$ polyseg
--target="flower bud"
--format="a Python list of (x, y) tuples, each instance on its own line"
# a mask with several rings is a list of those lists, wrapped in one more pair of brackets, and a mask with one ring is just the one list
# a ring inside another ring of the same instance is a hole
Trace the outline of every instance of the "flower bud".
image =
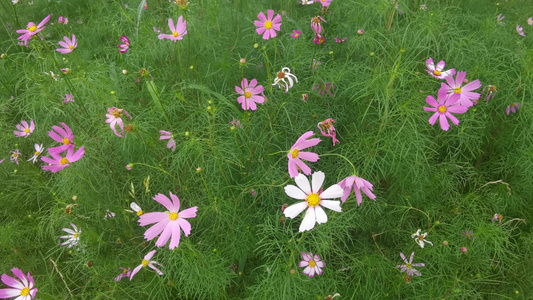
[(258, 43), (254, 43), (254, 46), (253, 44), (254, 49), (258, 49), (259, 48), (259, 44)]
[(7, 57), (8, 56), (4, 53), (3, 52), (0, 56), (1, 59), (6, 59)]
[(239, 63), (241, 66), (245, 66), (247, 61), (246, 60), (245, 58), (241, 58), (239, 62)]
[(127, 75), (128, 73), (128, 71), (124, 69), (122, 71), (123, 75)]
[(358, 31), (357, 29), (357, 34), (361, 35), (365, 32), (364, 31), (363, 29), (359, 29)]
[(460, 250), (462, 253), (467, 253), (467, 251), (468, 251), (466, 247), (461, 247)]

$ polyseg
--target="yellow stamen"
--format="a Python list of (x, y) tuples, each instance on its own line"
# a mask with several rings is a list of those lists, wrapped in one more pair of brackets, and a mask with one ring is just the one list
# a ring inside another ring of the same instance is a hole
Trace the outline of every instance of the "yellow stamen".
[(312, 207), (318, 206), (321, 200), (317, 193), (310, 193), (305, 200), (307, 201), (309, 206), (314, 206)]
[(30, 290), (29, 289), (28, 287), (23, 287), (25, 288), (21, 289), (20, 294), (21, 296), (25, 296), (29, 295)]
[(28, 128), (24, 129), (24, 131), (25, 133), (29, 133), (31, 131), (29, 130), (31, 129)]
[(298, 149), (294, 149), (290, 152), (292, 157), (293, 158), (297, 158), (299, 153), (299, 150)]
[(312, 23), (316, 24), (320, 24), (320, 20), (318, 16), (316, 16), (312, 18)]
[(69, 162), (67, 158), (65, 157), (66, 158), (61, 158), (60, 163), (62, 165), (68, 164)]
[(37, 28), (34, 24), (33, 26), (27, 28), (30, 32), (34, 32)]
[(63, 140), (63, 144), (65, 145), (69, 145), (70, 144), (70, 140), (68, 138), (64, 138)]
[(411, 269), (412, 268), (412, 264), (411, 263), (407, 263), (406, 266), (407, 268)]
[(489, 90), (489, 91), (494, 92), (492, 91), (496, 91), (496, 89), (497, 89), (495, 85), (492, 85)]
[(444, 106), (440, 106), (438, 109), (439, 112), (441, 113), (445, 113), (447, 110), (448, 109)]
[(309, 261), (309, 266), (311, 267), (315, 267), (316, 264), (314, 260), (310, 260), (312, 261)]
[(441, 71), (437, 70), (435, 70), (433, 71), (434, 75), (439, 76), (441, 75)]
[(169, 219), (174, 220), (176, 220), (178, 217), (178, 213), (174, 212), (171, 212), (169, 215)]
[(40, 154), (40, 153), (41, 152), (37, 151), (33, 154), (36, 156)]
[(251, 93), (249, 92), (245, 92), (245, 96), (246, 98), (250, 98), (251, 97)]
[(123, 272), (123, 274), (127, 274), (128, 272), (128, 270), (126, 268)]
[(174, 37), (178, 37), (179, 35), (180, 34), (176, 31), (174, 31), (173, 34)]
[(142, 266), (145, 267), (149, 264), (149, 261), (147, 260), (143, 260), (142, 262)]
[(271, 29), (272, 27), (272, 21), (266, 21), (264, 26), (265, 26), (266, 29)]
[(502, 215), (498, 215), (498, 219), (501, 220), (502, 220), (503, 216)]
[(75, 232), (73, 236), (75, 238), (77, 238), (79, 235), (79, 233)]
[(461, 89), (459, 86), (458, 88), (454, 88), (454, 93), (459, 94), (457, 93), (461, 93)]
[(74, 47), (73, 45), (69, 45), (69, 47), (68, 48), (72, 50)]
[(143, 211), (141, 210), (140, 209), (137, 213), (138, 217), (139, 216), (143, 215)]
[(116, 108), (115, 108), (111, 114), (116, 118), (120, 118), (122, 113), (121, 110), (120, 110)]

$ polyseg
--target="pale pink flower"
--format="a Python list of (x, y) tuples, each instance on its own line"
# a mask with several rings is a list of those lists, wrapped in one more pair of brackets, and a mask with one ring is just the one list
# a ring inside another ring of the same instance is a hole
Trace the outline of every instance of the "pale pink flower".
[(237, 98), (239, 104), (240, 103), (243, 110), (256, 110), (257, 108), (256, 103), (263, 104), (265, 99), (263, 93), (264, 89), (262, 85), (257, 85), (257, 80), (255, 79), (251, 80), (249, 84), (248, 81), (245, 77), (241, 82), (241, 87), (235, 86), (236, 92), (242, 95)]
[(16, 151), (10, 151), (11, 155), (10, 157), (10, 161), (16, 163), (18, 166), (19, 162), (18, 160), (21, 155), (19, 149), (14, 150)]
[(55, 50), (63, 54), (71, 53), (77, 46), (77, 43), (75, 35), (72, 35), (72, 39), (67, 38), (69, 37), (64, 36), (64, 41), (65, 42), (61, 41), (58, 42), (61, 47), (63, 47), (64, 48), (59, 48)]
[(169, 139), (168, 143), (167, 144), (167, 148), (170, 149), (172, 148), (172, 151), (175, 151), (176, 147), (176, 143), (174, 139), (174, 137), (171, 132), (160, 130), (161, 137), (160, 135), (160, 140)]
[(126, 277), (127, 278), (131, 276), (131, 271), (129, 267), (127, 268), (119, 267), (119, 270), (122, 270), (120, 274), (116, 277), (115, 276), (114, 281), (120, 281), (121, 279)]
[(500, 226), (503, 218), (503, 216), (499, 214), (494, 214), (494, 217), (492, 218), (492, 222), (496, 222), (494, 221), (498, 220), (498, 226)]
[(295, 39), (298, 39), (300, 37), (301, 33), (299, 30), (293, 30), (293, 34), (291, 34), (289, 35)]
[(170, 192), (171, 201), (168, 197), (162, 194), (158, 194), (152, 198), (163, 206), (169, 211), (165, 212), (154, 212), (142, 214), (138, 221), (142, 227), (143, 226), (156, 223), (155, 225), (145, 231), (144, 236), (146, 240), (151, 240), (160, 235), (155, 244), (157, 247), (164, 247), (170, 238), (169, 250), (171, 250), (179, 246), (181, 231), (183, 231), (185, 236), (189, 236), (191, 229), (191, 225), (186, 219), (196, 217), (197, 208), (199, 207), (195, 206), (179, 212), (180, 206), (180, 201), (178, 197)]
[(243, 127), (240, 122), (241, 121), (234, 118), (232, 121), (228, 121), (232, 126), (230, 127), (232, 130), (236, 128), (238, 128), (242, 129)]
[(156, 250), (153, 250), (149, 252), (149, 253), (145, 255), (140, 265), (135, 268), (134, 269), (131, 273), (130, 276), (130, 282), (134, 276), (139, 272), (141, 268), (146, 268), (147, 266), (156, 271), (159, 276), (163, 275), (163, 273), (155, 266), (157, 265), (161, 267), (162, 267), (162, 265), (155, 261), (151, 260), (153, 256), (156, 252)]
[(518, 108), (520, 108), (520, 103), (511, 103), (506, 109), (506, 114), (509, 115), (510, 113), (511, 112), (516, 113)]
[(66, 249), (69, 249), (74, 246), (79, 242), (81, 231), (82, 233), (81, 228), (79, 230), (77, 226), (72, 223), (70, 223), (73, 229), (68, 228), (64, 228), (61, 230), (69, 234), (68, 235), (62, 236), (61, 235), (60, 239), (65, 239), (67, 240), (60, 245), (62, 246), (68, 245)]
[(21, 34), (23, 34), (16, 39), (18, 39), (22, 41), (24, 46), (28, 46), (28, 42), (31, 37), (37, 34), (42, 31), (45, 27), (44, 25), (50, 20), (50, 15), (49, 15), (43, 19), (37, 26), (32, 22), (27, 23), (27, 29), (22, 29), (16, 30), (17, 33)]
[(127, 36), (123, 35), (122, 35), (120, 39), (120, 41), (124, 44), (120, 44), (118, 45), (119, 51), (120, 53), (124, 53), (128, 51), (130, 47), (130, 42)]
[(74, 102), (74, 96), (70, 94), (65, 94), (65, 97), (63, 103)]
[(519, 25), (516, 25), (516, 30), (518, 34), (522, 36), (526, 36), (524, 33), (523, 29), (524, 28)]
[(475, 90), (482, 86), (479, 80), (475, 80), (466, 84), (467, 85), (461, 86), (465, 81), (466, 73), (462, 71), (457, 73), (455, 80), (455, 82), (452, 76), (445, 77), (446, 83), (442, 82), (441, 85), (441, 89), (446, 89), (448, 94), (456, 94), (461, 95), (457, 104), (469, 107), (473, 105), (472, 100), (476, 100), (480, 98), (480, 94), (471, 91)]
[(360, 177), (354, 175), (345, 178), (338, 183), (340, 187), (344, 190), (342, 195), (341, 200), (344, 203), (349, 196), (351, 192), (352, 188), (353, 188), (356, 198), (358, 206), (362, 204), (362, 198), (361, 189), (365, 193), (368, 198), (375, 200), (376, 196), (372, 193), (373, 189), (373, 185), (366, 180)]
[(291, 185), (287, 185), (284, 189), (287, 196), (301, 201), (286, 208), (283, 213), (287, 217), (293, 219), (305, 210), (306, 212), (303, 220), (298, 231), (302, 232), (313, 229), (316, 223), (321, 224), (327, 222), (328, 218), (323, 208), (324, 207), (337, 212), (341, 212), (340, 201), (327, 200), (341, 197), (343, 193), (342, 189), (337, 183), (323, 191), (322, 187), (325, 177), (323, 172), (319, 171), (312, 174), (312, 184), (311, 186), (306, 176), (302, 174), (298, 174), (295, 178), (295, 182), (297, 186)]
[(412, 276), (414, 275), (421, 276), (423, 275), (417, 270), (412, 267), (425, 267), (425, 263), (417, 263), (413, 264), (412, 262), (414, 257), (414, 253), (413, 251), (408, 262), (403, 252), (399, 254), (405, 263), (405, 265), (399, 265), (395, 267), (400, 268), (402, 273), (406, 271), (407, 271), (407, 275)]
[(16, 279), (6, 274), (2, 274), (1, 279), (4, 284), (10, 288), (0, 289), (0, 298), (2, 299), (13, 298), (17, 298), (14, 300), (27, 300), (34, 299), (36, 294), (38, 290), (35, 286), (34, 280), (30, 273), (24, 274), (20, 269), (16, 268), (12, 268), (11, 271), (18, 279)]
[(450, 113), (464, 113), (468, 110), (467, 106), (458, 105), (458, 101), (461, 95), (457, 94), (453, 94), (449, 97), (445, 88), (441, 88), (438, 93), (438, 101), (436, 100), (430, 95), (427, 96), (426, 101), (432, 108), (428, 107), (424, 107), (424, 111), (436, 112), (429, 118), (429, 124), (434, 125), (438, 117), (439, 118), (441, 129), (447, 131), (450, 126), (448, 122), (448, 117), (452, 122), (453, 124), (457, 125), (461, 122), (454, 116)]
[(533, 17), (529, 17), (527, 20), (528, 25), (532, 26), (533, 24)]
[(115, 217), (117, 215), (113, 212), (112, 212), (108, 209), (106, 209), (106, 214), (104, 215), (104, 219), (111, 219)]
[(72, 144), (67, 146), (66, 155), (63, 157), (61, 154), (65, 152), (53, 151), (52, 153), (49, 149), (49, 154), (53, 157), (51, 158), (44, 156), (40, 159), (49, 165), (42, 166), (42, 169), (51, 171), (53, 173), (60, 171), (66, 167), (70, 167), (70, 163), (76, 162), (84, 156), (84, 146), (80, 147), (74, 154), (74, 145)]
[(29, 124), (24, 120), (22, 120), (21, 123), (16, 125), (16, 129), (19, 131), (14, 131), (14, 135), (18, 137), (23, 137), (27, 138), (34, 130), (35, 128), (35, 124), (33, 120), (30, 120), (30, 124)]
[(321, 259), (319, 255), (314, 254), (311, 252), (309, 253), (301, 252), (302, 260), (299, 264), (299, 267), (306, 267), (303, 271), (303, 273), (307, 275), (311, 278), (312, 276), (313, 278), (315, 274), (317, 275), (321, 275), (323, 271), (322, 270), (325, 266), (325, 264)]
[(44, 147), (43, 144), (39, 145), (40, 144), (34, 144), (35, 151), (33, 156), (29, 159), (27, 161), (33, 160), (32, 161), (32, 163), (35, 163), (40, 154), (44, 151)]
[(430, 57), (426, 62), (427, 69), (426, 71), (432, 76), (438, 79), (444, 79), (449, 76), (451, 76), (455, 74), (455, 69), (451, 69), (446, 71), (444, 71), (445, 63), (446, 62), (442, 60), (435, 65), (433, 59)]
[(313, 131), (308, 131), (301, 136), (291, 148), (287, 155), (288, 159), (288, 171), (291, 178), (296, 177), (299, 173), (300, 169), (304, 174), (309, 175), (311, 174), (311, 170), (301, 159), (312, 162), (315, 162), (319, 160), (318, 154), (310, 152), (301, 152), (301, 150), (317, 145), (321, 140), (317, 138), (308, 139), (315, 134)]
[(340, 142), (336, 137), (336, 130), (334, 126), (333, 127), (333, 123), (335, 123), (335, 120), (329, 118), (321, 122), (319, 122), (317, 126), (321, 132), (322, 135), (327, 137), (331, 137), (332, 138), (333, 146), (335, 146), (335, 142), (340, 143)]
[(168, 39), (174, 42), (178, 41), (183, 39), (183, 36), (187, 34), (187, 22), (183, 20), (183, 16), (180, 16), (177, 21), (175, 27), (173, 21), (170, 17), (168, 20), (168, 25), (171, 32), (171, 34), (159, 34), (158, 38), (161, 39)]
[(303, 95), (302, 93), (302, 100), (304, 103), (308, 101), (309, 97), (308, 93), (304, 93)]
[(315, 35), (321, 35), (323, 29), (321, 25), (321, 21), (323, 21), (326, 23), (327, 23), (325, 19), (323, 17), (319, 16), (316, 16), (311, 19), (311, 27)]
[(330, 5), (332, 0), (317, 0), (318, 3), (319, 1), (320, 5), (321, 3), (323, 7), (326, 7)]
[(65, 25), (69, 24), (68, 23), (68, 18), (61, 16), (58, 19), (58, 23)]
[(256, 26), (256, 32), (260, 35), (262, 34), (263, 39), (267, 40), (271, 38), (276, 37), (276, 31), (280, 31), (281, 22), (282, 18), (278, 13), (274, 18), (274, 10), (267, 10), (267, 17), (265, 17), (264, 13), (260, 12), (257, 16), (259, 20), (254, 20), (254, 26)]
[(122, 137), (122, 135), (115, 129), (116, 125), (118, 125), (122, 132), (123, 135), (124, 133), (124, 127), (122, 119), (121, 120), (122, 113), (126, 114), (131, 120), (132, 118), (128, 112), (123, 109), (121, 109), (114, 107), (110, 107), (112, 108), (108, 108), (108, 112), (106, 115), (107, 118), (106, 123), (110, 124), (110, 127), (114, 132), (117, 136)]

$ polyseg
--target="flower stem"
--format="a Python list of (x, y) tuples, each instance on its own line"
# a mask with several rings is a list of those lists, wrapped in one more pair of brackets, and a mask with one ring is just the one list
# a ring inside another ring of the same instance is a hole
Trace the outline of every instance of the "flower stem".
[(354, 175), (355, 175), (356, 171), (355, 167), (351, 161), (349, 160), (344, 156), (340, 154), (334, 153), (328, 153), (330, 154), (325, 154), (319, 155), (319, 157), (326, 156), (338, 156), (342, 158), (348, 162), (352, 167)]

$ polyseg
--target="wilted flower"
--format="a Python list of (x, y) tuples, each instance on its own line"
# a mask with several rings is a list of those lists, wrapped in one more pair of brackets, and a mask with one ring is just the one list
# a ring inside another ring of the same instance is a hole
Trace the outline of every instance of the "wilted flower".
[(60, 245), (63, 246), (68, 245), (67, 249), (69, 249), (75, 245), (79, 242), (80, 237), (79, 237), (82, 231), (77, 226), (72, 223), (69, 224), (72, 226), (73, 230), (68, 228), (64, 228), (61, 230), (69, 234), (65, 236), (61, 236), (60, 239), (65, 239), (67, 240)]
[(321, 260), (320, 256), (312, 253), (312, 252), (309, 253), (301, 252), (302, 260), (301, 262), (300, 260), (299, 267), (306, 267), (303, 271), (303, 273), (307, 275), (311, 278), (312, 277), (316, 274), (317, 275), (321, 275), (323, 271), (321, 269), (325, 267), (325, 263), (321, 261)]
[(65, 94), (65, 98), (63, 99), (66, 99), (62, 102), (66, 103), (70, 102), (74, 102), (74, 96), (69, 94)]
[(313, 59), (313, 63), (309, 66), (312, 70), (312, 71), (314, 75), (315, 71), (322, 63), (320, 62), (315, 59)]
[(323, 29), (321, 25), (321, 21), (323, 21), (326, 23), (327, 23), (325, 19), (323, 17), (319, 16), (316, 16), (311, 19), (311, 27), (315, 35), (321, 35)]
[(433, 245), (433, 243), (425, 239), (428, 234), (427, 232), (423, 234), (421, 234), (421, 229), (418, 229), (416, 233), (412, 234), (412, 236), (410, 237), (414, 238), (416, 243), (422, 248), (424, 248), (425, 243), (429, 243), (432, 247)]
[(499, 214), (494, 214), (494, 217), (492, 218), (492, 222), (496, 222), (494, 221), (498, 220), (498, 226), (500, 226), (503, 218), (503, 216)]
[(438, 117), (439, 118), (441, 129), (447, 131), (450, 126), (448, 122), (448, 117), (452, 122), (453, 124), (457, 125), (461, 122), (454, 116), (450, 113), (464, 113), (468, 110), (467, 106), (456, 105), (461, 95), (457, 94), (452, 94), (449, 98), (446, 89), (441, 88), (438, 93), (438, 101), (436, 100), (430, 95), (427, 96), (426, 101), (431, 107), (424, 107), (425, 111), (435, 112), (429, 119), (429, 124), (434, 125)]
[(241, 106), (243, 110), (256, 110), (257, 106), (256, 103), (263, 104), (265, 100), (263, 93), (264, 89), (262, 85), (257, 85), (257, 79), (252, 79), (249, 84), (248, 81), (245, 77), (241, 82), (241, 87), (235, 86), (236, 92), (241, 95), (237, 99)]
[(473, 237), (473, 232), (468, 230), (469, 229), (465, 229), (465, 230), (466, 231), (462, 232), (462, 236), (463, 236), (469, 239), (470, 240), (471, 240), (475, 237)]
[(35, 144), (34, 146), (35, 150), (34, 154), (31, 158), (26, 161), (28, 161), (32, 160), (32, 163), (35, 163), (38, 157), (44, 150), (43, 144), (39, 145), (40, 144)]
[(126, 35), (122, 35), (120, 39), (120, 41), (124, 44), (120, 44), (118, 45), (119, 51), (120, 53), (124, 53), (128, 51), (130, 47), (130, 43), (129, 39)]
[(484, 93), (487, 88), (488, 93), (487, 95), (486, 102), (487, 104), (489, 100), (494, 97), (497, 91), (497, 89), (495, 85), (488, 85), (483, 88), (482, 93)]
[(259, 35), (263, 35), (263, 39), (267, 40), (271, 38), (276, 37), (276, 31), (280, 31), (281, 22), (282, 18), (278, 13), (274, 18), (274, 10), (267, 10), (267, 17), (265, 17), (264, 13), (260, 12), (257, 16), (259, 20), (254, 20), (254, 26), (257, 26), (256, 31)]
[(439, 62), (438, 62), (436, 66), (435, 65), (432, 58), (430, 57), (426, 62), (427, 69), (426, 71), (432, 76), (438, 79), (444, 79), (449, 76), (451, 76), (455, 74), (455, 69), (451, 69), (446, 71), (443, 71), (445, 66), (445, 62), (443, 60)]
[(115, 107), (110, 107), (112, 108), (108, 108), (108, 112), (106, 115), (107, 118), (106, 123), (110, 124), (110, 127), (114, 132), (117, 136), (122, 137), (116, 129), (115, 126), (118, 125), (122, 132), (123, 135), (124, 133), (124, 127), (122, 119), (121, 120), (122, 113), (125, 113), (131, 120), (132, 118), (124, 109), (120, 109)]
[(406, 271), (407, 271), (407, 275), (412, 276), (414, 275), (421, 276), (423, 275), (417, 270), (412, 267), (425, 267), (425, 263), (419, 263), (413, 264), (412, 262), (414, 257), (414, 253), (413, 251), (408, 262), (403, 253), (400, 253), (401, 258), (405, 261), (405, 265), (399, 265), (395, 267), (400, 268), (402, 273)]
[(233, 126), (230, 126), (234, 128), (232, 129), (238, 128), (242, 129), (244, 127), (240, 124), (240, 120), (238, 120), (234, 118), (232, 121), (227, 121)]
[(27, 138), (34, 130), (35, 128), (35, 124), (33, 120), (30, 120), (30, 124), (29, 124), (24, 120), (22, 120), (21, 123), (16, 125), (16, 129), (19, 131), (14, 131), (14, 135), (18, 137), (23, 137)]
[(107, 218), (111, 219), (114, 218), (116, 214), (113, 212), (112, 212), (108, 209), (106, 209), (106, 214), (104, 215), (104, 219), (109, 219)]
[(318, 154), (310, 152), (301, 152), (301, 150), (317, 145), (321, 140), (317, 138), (308, 139), (315, 134), (313, 131), (308, 131), (301, 136), (295, 143), (291, 148), (287, 155), (288, 159), (288, 171), (291, 178), (297, 177), (300, 169), (306, 175), (311, 175), (311, 170), (301, 159), (308, 161), (314, 162), (318, 161), (319, 157)]
[(335, 123), (335, 120), (329, 118), (321, 122), (319, 122), (317, 126), (321, 132), (322, 135), (327, 137), (331, 137), (332, 138), (333, 146), (335, 146), (335, 142), (340, 143), (340, 141), (336, 139), (336, 131), (334, 125), (333, 127), (333, 123)]
[(520, 103), (511, 103), (506, 109), (506, 114), (509, 115), (510, 113), (511, 112), (516, 113), (518, 108), (520, 107)]
[(293, 30), (293, 34), (291, 34), (289, 35), (295, 39), (298, 39), (300, 37), (301, 33), (299, 30)]
[(119, 270), (122, 270), (120, 274), (116, 277), (115, 277), (114, 281), (120, 281), (121, 279), (126, 277), (127, 278), (131, 276), (131, 271), (129, 267), (127, 268), (119, 267)]
[(307, 100), (309, 99), (309, 97), (308, 93), (304, 93), (303, 95), (302, 93), (302, 100), (304, 103), (308, 101)]
[(64, 36), (64, 41), (60, 41), (58, 42), (61, 47), (63, 47), (64, 48), (59, 48), (55, 50), (63, 54), (71, 53), (77, 46), (76, 38), (75, 35), (72, 35), (72, 39), (67, 38), (69, 37)]
[(341, 39), (340, 39), (337, 37), (334, 38), (336, 43), (344, 43), (347, 39), (346, 37)]
[(36, 294), (38, 290), (35, 286), (34, 280), (30, 273), (24, 274), (20, 269), (16, 268), (12, 268), (11, 271), (18, 279), (16, 279), (6, 274), (2, 274), (1, 281), (10, 288), (0, 289), (0, 298), (2, 299), (13, 298), (17, 298), (14, 300), (27, 300), (34, 299)]
[(155, 271), (156, 271), (159, 276), (163, 275), (163, 273), (155, 266), (157, 265), (162, 267), (162, 265), (155, 261), (150, 260), (156, 252), (156, 250), (152, 250), (146, 255), (144, 257), (140, 265), (138, 266), (131, 272), (130, 277), (130, 282), (134, 276), (139, 272), (141, 268), (149, 267)]
[(167, 148), (170, 149), (172, 148), (172, 151), (175, 151), (176, 147), (176, 143), (174, 139), (174, 135), (170, 132), (162, 130), (160, 130), (160, 135), (161, 133), (160, 140), (169, 139), (168, 143), (167, 144)]
[(24, 46), (28, 46), (28, 40), (33, 36), (37, 34), (42, 31), (45, 27), (44, 25), (50, 20), (50, 15), (49, 15), (43, 19), (37, 26), (32, 22), (29, 22), (26, 29), (22, 29), (16, 30), (17, 33), (21, 34), (23, 34), (16, 39), (18, 39), (22, 41)]
[(341, 200), (344, 203), (349, 196), (351, 192), (352, 188), (353, 188), (356, 198), (358, 206), (362, 204), (362, 198), (361, 189), (365, 194), (366, 196), (375, 201), (376, 196), (372, 193), (373, 189), (373, 185), (369, 182), (363, 178), (352, 175), (342, 180), (338, 183), (340, 187), (344, 190), (342, 195)]
[(324, 94), (326, 93), (332, 98), (333, 98), (333, 94), (331, 90), (335, 88), (335, 86), (330, 82), (324, 84), (323, 80), (322, 82), (321, 80), (321, 84), (316, 84), (313, 86), (313, 90), (317, 90), (317, 93), (322, 96), (326, 95)]
[(506, 17), (504, 16), (500, 13), (497, 17), (497, 24), (502, 25), (506, 24), (505, 23), (504, 21), (503, 23), (503, 19)]
[(11, 155), (10, 157), (10, 161), (16, 163), (17, 165), (19, 164), (18, 160), (21, 154), (20, 153), (19, 149), (14, 150), (16, 151), (10, 151)]
[(71, 73), (71, 70), (68, 68), (61, 68), (60, 70), (63, 74), (67, 75)]
[[(183, 20), (183, 16), (180, 16), (177, 21), (175, 27), (173, 21), (170, 17), (168, 20), (168, 25), (170, 30), (172, 34), (161, 34), (157, 37), (160, 39), (168, 39), (174, 42), (178, 40), (182, 40), (184, 35), (188, 34), (187, 29), (187, 22)], [(154, 30), (155, 32), (155, 28), (154, 26)]]
[(519, 25), (516, 25), (516, 30), (518, 34), (522, 36), (526, 36), (524, 33), (523, 29), (524, 28)]
[[(279, 72), (278, 72), (273, 84), (271, 85), (278, 85), (280, 89), (284, 88), (286, 93), (287, 93), (289, 89), (293, 87), (294, 82), (295, 80), (297, 84), (298, 82), (297, 77), (293, 74), (290, 73), (290, 69), (286, 67), (285, 67)], [(288, 82), (286, 80), (287, 78)]]

